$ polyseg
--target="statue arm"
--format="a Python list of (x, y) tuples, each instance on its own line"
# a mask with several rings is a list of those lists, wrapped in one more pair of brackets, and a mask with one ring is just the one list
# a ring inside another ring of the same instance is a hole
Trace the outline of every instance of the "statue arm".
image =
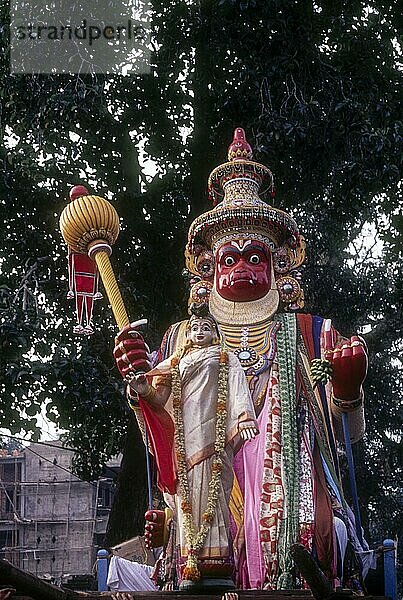
[(329, 402), (337, 439), (343, 442), (342, 419), (342, 413), (347, 412), (351, 441), (355, 442), (361, 439), (365, 432), (364, 405), (363, 407), (364, 394), (362, 386), (367, 370), (367, 356), (365, 344), (362, 339), (357, 336), (353, 336), (349, 339), (344, 338), (330, 325), (330, 321), (326, 321), (324, 326), (323, 341), (323, 349), (324, 357), (332, 363), (333, 371), (331, 381)]
[[(169, 375), (163, 375), (155, 376), (152, 380), (152, 386), (155, 391), (155, 395), (147, 379), (140, 375), (140, 380), (135, 382), (134, 377), (127, 386), (126, 392), (129, 403), (133, 409), (138, 405), (138, 396), (141, 396), (144, 400), (148, 401), (151, 406), (157, 407), (164, 407), (169, 397), (171, 389), (171, 379)], [(164, 335), (158, 352), (152, 354), (157, 356), (153, 361), (153, 365), (161, 363), (165, 357), (171, 355), (175, 346), (176, 342), (182, 322), (180, 322), (170, 326)], [(141, 415), (140, 409), (135, 413)], [(148, 371), (148, 369), (143, 369), (143, 371)]]
[[(363, 402), (355, 409), (348, 412), (348, 420), (351, 442), (354, 443), (360, 440), (364, 436), (365, 430), (365, 420), (364, 407)], [(333, 398), (330, 399), (331, 410), (333, 417), (333, 421), (336, 437), (338, 441), (344, 441), (344, 438), (342, 426), (342, 413), (343, 411), (334, 404)]]
[(233, 353), (229, 353), (230, 385), (230, 395), (233, 401), (238, 402), (240, 413), (238, 416), (238, 432), (243, 442), (254, 438), (259, 432), (256, 420), (255, 411), (248, 384), (244, 371), (237, 358)]

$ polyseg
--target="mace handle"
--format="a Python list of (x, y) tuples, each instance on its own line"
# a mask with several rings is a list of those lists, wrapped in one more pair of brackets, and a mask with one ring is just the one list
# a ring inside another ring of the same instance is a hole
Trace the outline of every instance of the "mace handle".
[(120, 330), (125, 326), (131, 324), (125, 308), (124, 304), (109, 258), (109, 253), (104, 250), (100, 250), (93, 253), (92, 256), (97, 264), (102, 281), (114, 314), (115, 319)]

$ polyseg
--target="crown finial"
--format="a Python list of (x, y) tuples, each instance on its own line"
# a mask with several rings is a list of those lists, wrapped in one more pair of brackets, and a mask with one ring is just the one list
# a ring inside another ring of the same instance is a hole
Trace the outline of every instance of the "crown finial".
[(253, 155), (251, 146), (247, 141), (245, 136), (245, 132), (242, 127), (237, 127), (234, 132), (233, 140), (228, 150), (228, 161), (247, 160), (251, 160)]

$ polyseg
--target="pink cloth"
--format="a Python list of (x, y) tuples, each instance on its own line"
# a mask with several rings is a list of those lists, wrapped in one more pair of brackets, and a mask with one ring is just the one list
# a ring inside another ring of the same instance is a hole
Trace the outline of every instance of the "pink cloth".
[(249, 584), (250, 588), (263, 589), (265, 574), (264, 562), (260, 540), (260, 525), (259, 520), (261, 499), (263, 466), (262, 462), (265, 454), (265, 434), (267, 426), (267, 410), (263, 409), (257, 420), (260, 433), (257, 437), (245, 443), (241, 451), (243, 455), (244, 481), (245, 489), (245, 506), (251, 507), (244, 516), (245, 538), (245, 543), (249, 575)]

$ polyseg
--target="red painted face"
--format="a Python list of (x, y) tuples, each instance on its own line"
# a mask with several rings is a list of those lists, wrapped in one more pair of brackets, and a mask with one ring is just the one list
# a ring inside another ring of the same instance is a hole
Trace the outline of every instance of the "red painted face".
[(264, 243), (254, 240), (235, 240), (220, 247), (216, 255), (215, 282), (217, 291), (224, 299), (232, 301), (248, 301), (257, 300), (263, 297), (269, 292), (271, 285), (271, 253)]

